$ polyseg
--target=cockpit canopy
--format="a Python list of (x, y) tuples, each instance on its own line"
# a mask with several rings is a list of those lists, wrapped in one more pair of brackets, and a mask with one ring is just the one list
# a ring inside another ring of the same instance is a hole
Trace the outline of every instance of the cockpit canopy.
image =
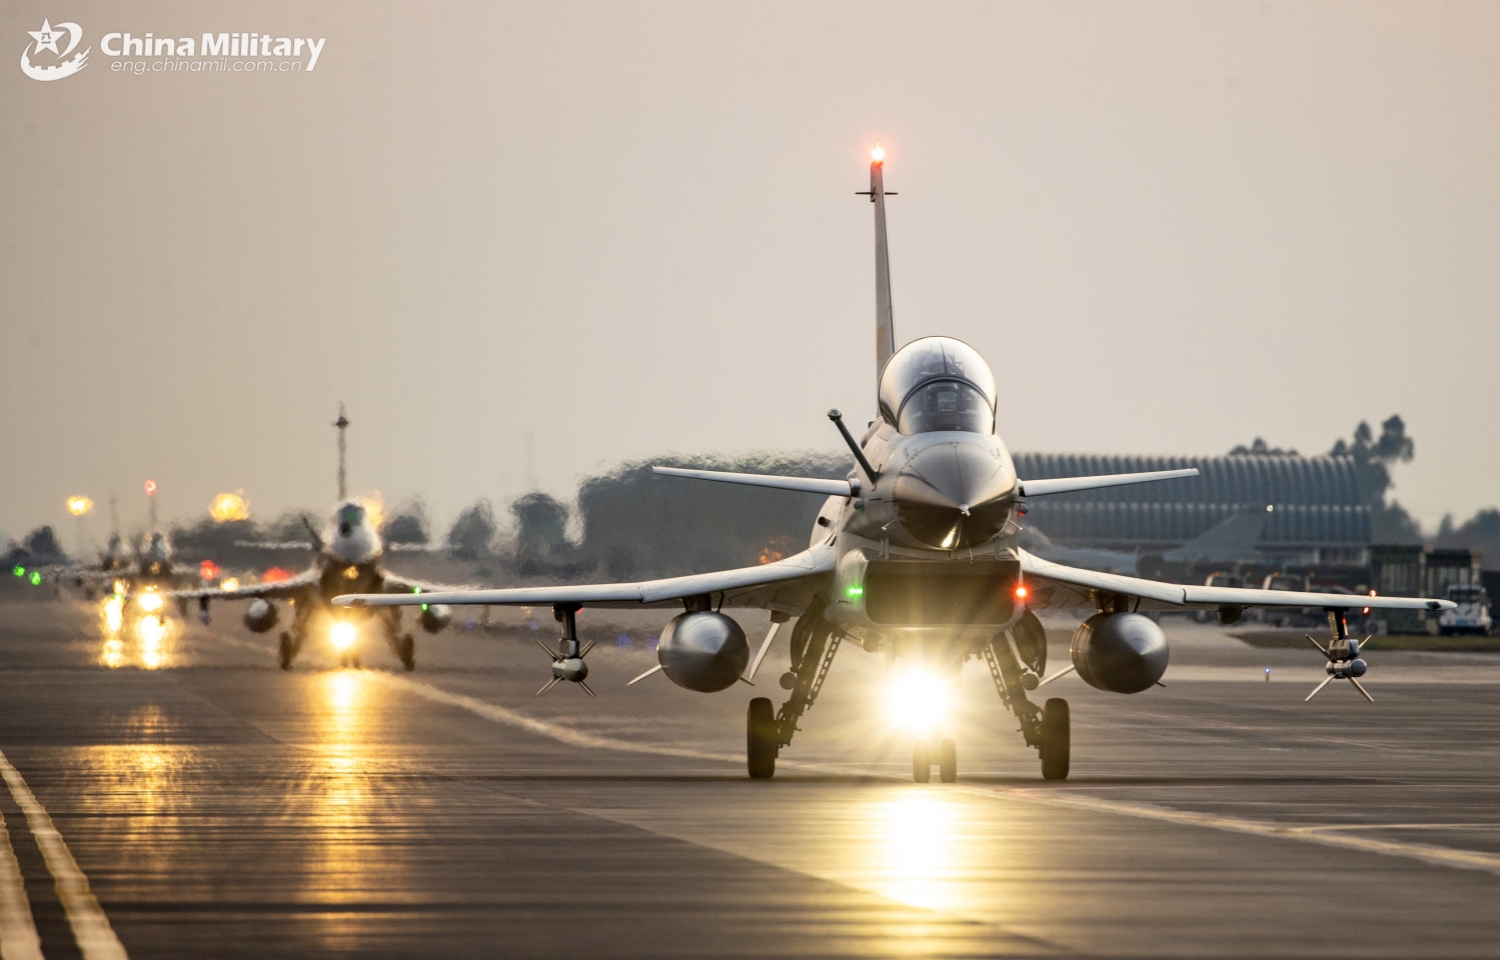
[(364, 523), (366, 512), (362, 504), (355, 502), (348, 502), (340, 506), (337, 513), (337, 523), (340, 535), (347, 536), (351, 530), (360, 526)]
[(995, 385), (993, 376), (980, 354), (962, 341), (946, 337), (929, 337), (913, 341), (893, 355), (882, 374), (879, 391), (881, 415), (905, 434), (939, 431), (959, 431), (990, 434), (994, 431)]

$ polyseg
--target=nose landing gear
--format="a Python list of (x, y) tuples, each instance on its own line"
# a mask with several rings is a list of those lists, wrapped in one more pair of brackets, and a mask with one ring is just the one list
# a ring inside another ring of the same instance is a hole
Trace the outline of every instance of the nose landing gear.
[(922, 783), (930, 782), (931, 768), (935, 762), (939, 770), (939, 780), (944, 783), (957, 782), (957, 760), (956, 741), (950, 738), (938, 739), (935, 734), (932, 738), (920, 739), (915, 742), (913, 750), (913, 778), (915, 782)]

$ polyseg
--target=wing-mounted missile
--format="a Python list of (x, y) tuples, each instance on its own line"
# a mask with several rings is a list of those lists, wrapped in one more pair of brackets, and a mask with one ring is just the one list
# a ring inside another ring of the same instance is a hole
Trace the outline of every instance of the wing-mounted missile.
[(534, 695), (538, 698), (563, 681), (575, 682), (591, 697), (598, 697), (586, 682), (588, 668), (584, 658), (594, 645), (593, 641), (581, 647), (577, 636), (576, 623), (576, 614), (582, 605), (577, 603), (561, 603), (553, 605), (554, 616), (563, 626), (563, 634), (555, 649), (537, 639), (538, 644), (552, 659), (552, 678)]
[(1368, 701), (1373, 702), (1373, 698), (1357, 679), (1367, 673), (1368, 665), (1361, 655), (1363, 646), (1371, 637), (1366, 637), (1363, 641), (1348, 636), (1345, 613), (1341, 610), (1329, 610), (1328, 615), (1333, 637), (1326, 647), (1308, 634), (1307, 639), (1324, 655), (1327, 661), (1325, 668), (1328, 675), (1303, 701), (1309, 701), (1333, 680), (1347, 679)]

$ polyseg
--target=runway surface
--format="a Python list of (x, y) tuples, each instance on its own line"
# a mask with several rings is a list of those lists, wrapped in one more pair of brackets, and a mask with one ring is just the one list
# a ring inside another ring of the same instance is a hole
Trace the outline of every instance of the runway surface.
[[(958, 707), (959, 784), (910, 783), (910, 738), (883, 719), (881, 658), (846, 647), (773, 782), (750, 782), (743, 773), (743, 710), (754, 693), (779, 697), (784, 640), (750, 688), (706, 696), (677, 689), (659, 675), (625, 688), (655, 657), (640, 645), (619, 646), (617, 617), (585, 610), (580, 627), (608, 640), (589, 656), (597, 702), (568, 686), (534, 701), (547, 661), (526, 638), (459, 629), (418, 638), (418, 672), (404, 675), (388, 652), (370, 645), (363, 670), (327, 670), (329, 656), (311, 647), (290, 674), (275, 668), (273, 636), (245, 632), (233, 604), (217, 606), (214, 626), (181, 625), (151, 650), (132, 639), (107, 648), (91, 604), (0, 601), (0, 815), (0, 955), (18, 957), (584, 957), (1100, 956), (1105, 957), (1494, 957), (1494, 905), (1500, 884), (1500, 662), (1484, 655), (1382, 654), (1371, 658), (1371, 705), (1344, 684), (1302, 703), (1321, 673), (1315, 651), (1252, 650), (1213, 627), (1166, 622), (1174, 647), (1166, 686), (1132, 698), (1099, 693), (1070, 677), (1048, 688), (1073, 704), (1073, 779), (1046, 784), (981, 669), (966, 671)], [(757, 614), (744, 620), (754, 639), (765, 629)]]

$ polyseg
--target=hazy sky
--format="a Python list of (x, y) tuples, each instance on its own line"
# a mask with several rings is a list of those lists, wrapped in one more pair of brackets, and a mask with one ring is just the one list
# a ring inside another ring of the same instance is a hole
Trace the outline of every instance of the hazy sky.
[[(166, 517), (201, 516), (216, 491), (242, 489), (259, 516), (333, 502), (336, 403), (349, 404), (351, 485), (395, 500), (423, 493), (441, 525), (479, 496), (504, 504), (534, 477), (561, 496), (599, 465), (667, 452), (835, 447), (825, 410), (836, 405), (863, 422), (873, 411), (873, 267), (866, 159), (876, 137), (886, 146), (897, 339), (953, 334), (987, 355), (1000, 383), (1000, 430), (1012, 449), (1215, 454), (1254, 437), (1319, 453), (1361, 421), (1405, 416), (1418, 458), (1397, 473), (1397, 497), (1426, 522), (1500, 503), (1496, 367), (1500, 346), (1500, 3), (596, 3), (86, 3), (21, 0), (0, 9), (0, 244), (0, 379), (7, 401), (0, 422), (0, 529), (16, 537), (42, 521), (64, 525), (66, 495), (119, 496), (127, 524), (144, 520), (143, 479), (156, 478)], [(312, 73), (113, 73), (101, 36), (126, 31), (176, 37), (238, 31), (327, 39)], [(78, 22), (92, 55), (78, 75), (40, 84), (16, 65), (42, 20)]]

